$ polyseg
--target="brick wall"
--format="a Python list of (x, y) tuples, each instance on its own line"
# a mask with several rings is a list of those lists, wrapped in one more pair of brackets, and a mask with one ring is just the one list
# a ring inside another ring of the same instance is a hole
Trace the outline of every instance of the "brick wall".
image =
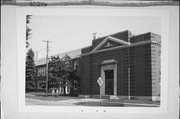
[(118, 72), (117, 73), (118, 90), (117, 93), (120, 95), (122, 95), (123, 91), (123, 78), (126, 78), (124, 77), (123, 76), (123, 64), (124, 64), (122, 60), (123, 60), (123, 52), (120, 50), (113, 50), (115, 51), (110, 51), (99, 53), (93, 54), (92, 57), (91, 70), (91, 74), (92, 90), (92, 94), (99, 94), (99, 86), (97, 82), (97, 80), (101, 75), (101, 66), (100, 64), (105, 60), (114, 59), (118, 62), (117, 67)]
[[(101, 65), (100, 65), (104, 60), (108, 60), (113, 59), (117, 61), (117, 95), (122, 96), (128, 96), (128, 76), (130, 79), (130, 94), (135, 97), (138, 96), (148, 97), (160, 95), (160, 88), (159, 84), (160, 80), (160, 45), (157, 43), (152, 43), (155, 42), (160, 42), (160, 36), (156, 34), (151, 33), (148, 33), (140, 35), (132, 37), (131, 37), (130, 41), (133, 45), (133, 43), (137, 43), (143, 41), (154, 41), (152, 42), (147, 42), (143, 44), (138, 44), (129, 46), (107, 51), (92, 53), (93, 54), (83, 55), (80, 59), (80, 75), (82, 80), (81, 81), (81, 94), (88, 94), (95, 95), (99, 94), (99, 86), (97, 82), (97, 80), (101, 75)], [(82, 49), (83, 53), (87, 53), (101, 42), (104, 39), (98, 39), (100, 40), (95, 39), (97, 40), (93, 40), (92, 47), (87, 47), (89, 48)], [(131, 34), (127, 31), (128, 32), (124, 32), (119, 36), (119, 34), (112, 34), (117, 37), (121, 37), (127, 40)], [(128, 68), (130, 68), (130, 72), (128, 74)]]
[(82, 56), (80, 59), (79, 66), (80, 70), (79, 74), (80, 72), (80, 79), (81, 77), (80, 86), (80, 90), (81, 94), (89, 94), (91, 93), (90, 89), (91, 91), (90, 86), (91, 88), (91, 80), (90, 82), (91, 77), (90, 73), (91, 69), (91, 56), (89, 55), (85, 55), (87, 56)]
[(151, 46), (150, 44), (146, 44), (144, 45), (137, 46), (135, 47), (131, 47), (130, 52), (130, 69), (131, 75), (130, 73), (131, 85), (131, 95), (134, 96), (151, 96), (151, 63)]
[(161, 55), (160, 57), (161, 51), (160, 53), (161, 46), (158, 44), (153, 44), (155, 43), (151, 44), (151, 58), (152, 56), (151, 60), (152, 58), (151, 62), (152, 74), (151, 72), (152, 78), (152, 96), (159, 96), (160, 94), (160, 84), (159, 84), (160, 82), (161, 74), (160, 70), (161, 66), (160, 67), (161, 61), (160, 62)]
[[(87, 90), (91, 92), (87, 92), (94, 95), (100, 94), (99, 93), (99, 86), (97, 82), (97, 80), (101, 75), (101, 66), (100, 64), (105, 60), (114, 59), (118, 62), (117, 65), (117, 71), (118, 69), (117, 75), (118, 89), (117, 94), (120, 95), (127, 95), (128, 93), (128, 84), (127, 80), (128, 64), (128, 50), (126, 47), (125, 49), (109, 51), (99, 53), (91, 54), (93, 55), (88, 55), (81, 57), (81, 71), (82, 85), (84, 85), (80, 88), (82, 88), (82, 93), (84, 93), (85, 89), (86, 91), (88, 87), (91, 88)], [(89, 86), (90, 84), (92, 86)], [(91, 62), (90, 60), (91, 58)]]
[(150, 40), (151, 35), (150, 31), (149, 33), (142, 34), (135, 36), (131, 37), (130, 42), (133, 43), (144, 41), (146, 41)]

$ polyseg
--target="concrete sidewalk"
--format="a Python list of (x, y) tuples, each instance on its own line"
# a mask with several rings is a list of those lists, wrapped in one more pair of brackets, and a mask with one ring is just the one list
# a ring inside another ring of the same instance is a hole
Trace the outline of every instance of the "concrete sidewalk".
[[(68, 96), (59, 96), (55, 97), (50, 94), (47, 96), (45, 96), (45, 93), (29, 93), (27, 94), (26, 95), (26, 104), (29, 105), (47, 105), (52, 106), (50, 105), (59, 106), (100, 106), (100, 99), (98, 98), (87, 98)], [(102, 106), (126, 106), (131, 107), (135, 106), (148, 107), (159, 107), (160, 103), (161, 102), (145, 101), (141, 100), (137, 100), (119, 99), (101, 99)]]
[[(53, 101), (42, 100), (36, 99), (26, 98), (26, 104), (29, 105), (35, 105), (52, 106), (100, 106), (100, 100), (98, 99), (87, 98), (81, 99), (69, 99), (57, 101), (51, 100)], [(146, 104), (138, 103), (124, 102), (118, 101), (120, 102), (112, 102), (105, 100), (107, 99), (102, 99), (101, 102), (101, 106), (117, 106), (134, 107), (159, 107), (159, 105), (155, 104)]]
[(26, 104), (29, 105), (37, 105), (52, 106), (80, 106), (82, 105), (78, 105), (75, 103), (84, 102), (97, 102), (100, 100), (98, 99), (85, 98), (83, 99), (71, 99), (56, 101), (49, 101), (34, 99), (30, 98), (26, 98)]

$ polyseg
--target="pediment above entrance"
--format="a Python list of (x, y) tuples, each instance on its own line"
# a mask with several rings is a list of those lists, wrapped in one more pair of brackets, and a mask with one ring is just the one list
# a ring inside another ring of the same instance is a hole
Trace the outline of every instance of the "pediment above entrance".
[(111, 60), (105, 60), (100, 64), (102, 65), (115, 64), (118, 62), (114, 59), (109, 59)]
[(100, 44), (96, 46), (91, 52), (96, 52), (97, 51), (106, 49), (120, 46), (128, 45), (131, 44), (123, 40), (119, 39), (109, 36), (107, 37), (100, 43), (98, 43)]

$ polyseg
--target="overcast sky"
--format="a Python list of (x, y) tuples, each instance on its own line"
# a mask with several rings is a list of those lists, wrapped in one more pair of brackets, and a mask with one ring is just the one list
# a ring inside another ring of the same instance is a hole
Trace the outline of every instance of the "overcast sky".
[(30, 25), (29, 26), (32, 30), (32, 35), (30, 39), (29, 40), (30, 46), (36, 53), (38, 50), (38, 59), (46, 56), (46, 43), (42, 41), (45, 40), (49, 40), (53, 42), (49, 44), (50, 50), (49, 54), (52, 55), (61, 53), (76, 49), (82, 48), (91, 45), (93, 37), (92, 33), (96, 32), (99, 33), (99, 37), (107, 35), (126, 30), (128, 30), (137, 35), (143, 33), (149, 32), (153, 32), (159, 34), (160, 34), (161, 30), (161, 21), (159, 17), (133, 17), (111, 16), (58, 16), (32, 16)]

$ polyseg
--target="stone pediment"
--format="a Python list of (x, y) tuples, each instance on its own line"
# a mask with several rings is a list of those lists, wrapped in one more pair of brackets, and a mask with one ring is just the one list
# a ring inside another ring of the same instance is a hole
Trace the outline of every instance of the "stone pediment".
[(95, 52), (100, 50), (116, 47), (126, 45), (127, 45), (131, 44), (123, 40), (119, 39), (109, 36), (107, 37), (100, 43), (98, 43), (100, 44), (96, 46), (91, 52)]

